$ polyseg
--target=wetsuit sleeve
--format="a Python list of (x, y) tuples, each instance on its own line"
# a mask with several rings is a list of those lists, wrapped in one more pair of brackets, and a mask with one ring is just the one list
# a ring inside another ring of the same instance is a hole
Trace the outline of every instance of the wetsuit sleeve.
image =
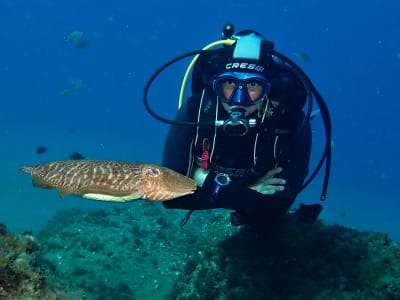
[(286, 213), (295, 200), (308, 173), (308, 167), (310, 158), (311, 144), (311, 128), (309, 123), (304, 128), (290, 145), (290, 148), (285, 156), (278, 165), (284, 170), (277, 176), (286, 180), (285, 190), (281, 192), (277, 192), (273, 195), (264, 195), (248, 188), (238, 183), (233, 183), (225, 189), (221, 190), (219, 202), (223, 207), (235, 209), (246, 217), (258, 222), (268, 222), (273, 220)]

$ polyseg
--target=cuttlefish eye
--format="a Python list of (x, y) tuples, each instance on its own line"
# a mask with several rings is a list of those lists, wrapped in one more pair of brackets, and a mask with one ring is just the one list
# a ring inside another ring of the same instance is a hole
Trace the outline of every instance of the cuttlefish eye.
[(150, 177), (156, 177), (160, 176), (161, 173), (159, 169), (157, 168), (147, 167), (145, 170), (145, 174), (149, 176)]

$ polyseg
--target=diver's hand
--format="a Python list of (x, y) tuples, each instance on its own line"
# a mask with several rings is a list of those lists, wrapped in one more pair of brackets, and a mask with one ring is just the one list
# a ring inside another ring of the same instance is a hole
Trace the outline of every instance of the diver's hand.
[(254, 190), (262, 194), (266, 195), (270, 195), (274, 194), (279, 191), (283, 191), (285, 188), (286, 180), (285, 180), (281, 178), (274, 178), (275, 175), (281, 172), (282, 172), (282, 168), (278, 167), (267, 172), (265, 176), (260, 179), (255, 183), (251, 185), (249, 185), (249, 188)]
[(202, 187), (203, 184), (206, 178), (209, 173), (209, 171), (208, 170), (204, 170), (201, 168), (197, 168), (194, 173), (193, 175), (193, 179), (194, 179), (197, 185), (197, 186)]

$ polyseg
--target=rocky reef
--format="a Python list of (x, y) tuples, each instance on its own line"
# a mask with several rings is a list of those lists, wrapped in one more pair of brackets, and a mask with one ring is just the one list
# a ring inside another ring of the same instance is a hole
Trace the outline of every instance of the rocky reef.
[(35, 237), (28, 231), (22, 233), (15, 236), (8, 232), (5, 225), (0, 224), (0, 299), (20, 300), (39, 299), (56, 299), (55, 295), (52, 291), (48, 289), (44, 283), (44, 278), (37, 266), (38, 248), (38, 244)]
[(285, 222), (266, 228), (246, 228), (225, 239), (221, 239), (219, 243), (205, 247), (201, 255), (186, 264), (183, 278), (175, 284), (172, 299), (293, 299), (299, 300), (318, 299), (400, 299), (400, 246), (389, 239), (385, 234), (369, 232), (361, 232), (337, 225), (327, 226), (320, 223), (305, 224), (292, 217)]
[[(193, 233), (187, 228), (180, 230), (179, 226), (168, 212), (156, 204), (138, 204), (128, 209), (116, 208), (110, 211), (103, 210), (87, 212), (72, 210), (60, 212), (46, 227), (38, 236), (41, 243), (41, 264), (46, 270), (47, 277), (64, 288), (81, 292), (86, 299), (163, 299), (171, 290), (174, 282), (181, 279), (185, 263), (196, 251), (197, 230)], [(180, 213), (173, 213), (175, 218)]]
[(185, 215), (183, 211), (165, 210), (161, 205), (138, 202), (133, 205), (122, 205), (110, 210), (87, 211), (69, 210), (59, 212), (35, 238), (28, 232), (14, 237), (2, 229), (0, 245), (0, 299), (86, 299), (90, 300), (177, 299), (360, 299), (400, 299), (400, 245), (381, 233), (363, 232), (337, 225), (326, 225), (320, 222), (309, 224), (300, 221), (294, 216), (288, 216), (280, 223), (263, 228), (257, 227), (231, 227), (228, 212), (223, 210), (196, 212), (183, 228), (178, 224)]

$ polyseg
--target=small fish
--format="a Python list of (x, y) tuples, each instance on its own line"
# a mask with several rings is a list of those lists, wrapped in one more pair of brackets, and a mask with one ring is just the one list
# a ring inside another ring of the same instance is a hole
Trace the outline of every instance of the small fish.
[(82, 88), (83, 84), (83, 80), (79, 79), (75, 79), (77, 80), (72, 80), (72, 82), (71, 83), (74, 90), (78, 90)]
[(310, 58), (308, 53), (306, 52), (300, 51), (296, 51), (298, 52), (293, 52), (293, 55), (300, 59), (304, 61), (309, 61)]
[(66, 37), (64, 39), (65, 42), (75, 42), (81, 39), (82, 39), (83, 35), (83, 32), (78, 30), (74, 30), (76, 31), (73, 31)]
[(80, 40), (76, 41), (74, 45), (76, 46), (74, 47), (80, 49), (87, 48), (89, 46), (89, 42), (85, 40)]
[(40, 145), (42, 146), (38, 146), (36, 150), (36, 153), (40, 155), (41, 154), (43, 154), (47, 152), (47, 147)]
[(113, 15), (106, 17), (105, 20), (111, 23), (115, 23), (117, 21), (117, 17), (114, 15)]
[(197, 187), (195, 181), (170, 169), (152, 164), (147, 164), (105, 160), (66, 160), (62, 161), (55, 161), (37, 165), (32, 167), (21, 167), (20, 171), (31, 174), (33, 186), (41, 188), (53, 188), (57, 189), (61, 197), (68, 195), (74, 195), (89, 199), (104, 201), (123, 202), (139, 199), (145, 199), (149, 201), (165, 201), (193, 193)]
[(65, 88), (60, 90), (58, 95), (61, 96), (67, 96), (72, 94), (73, 93), (77, 92), (82, 88), (83, 84), (83, 80), (79, 79), (76, 79), (71, 81), (71, 86), (73, 86), (69, 88)]
[(70, 95), (72, 92), (73, 91), (69, 88), (65, 88), (59, 91), (58, 95), (63, 97), (66, 96)]
[(74, 152), (70, 155), (70, 159), (75, 160), (87, 159), (86, 158), (86, 157), (80, 153), (78, 152)]
[(378, 95), (382, 95), (383, 93), (383, 87), (381, 83), (378, 83), (376, 89), (376, 94)]

